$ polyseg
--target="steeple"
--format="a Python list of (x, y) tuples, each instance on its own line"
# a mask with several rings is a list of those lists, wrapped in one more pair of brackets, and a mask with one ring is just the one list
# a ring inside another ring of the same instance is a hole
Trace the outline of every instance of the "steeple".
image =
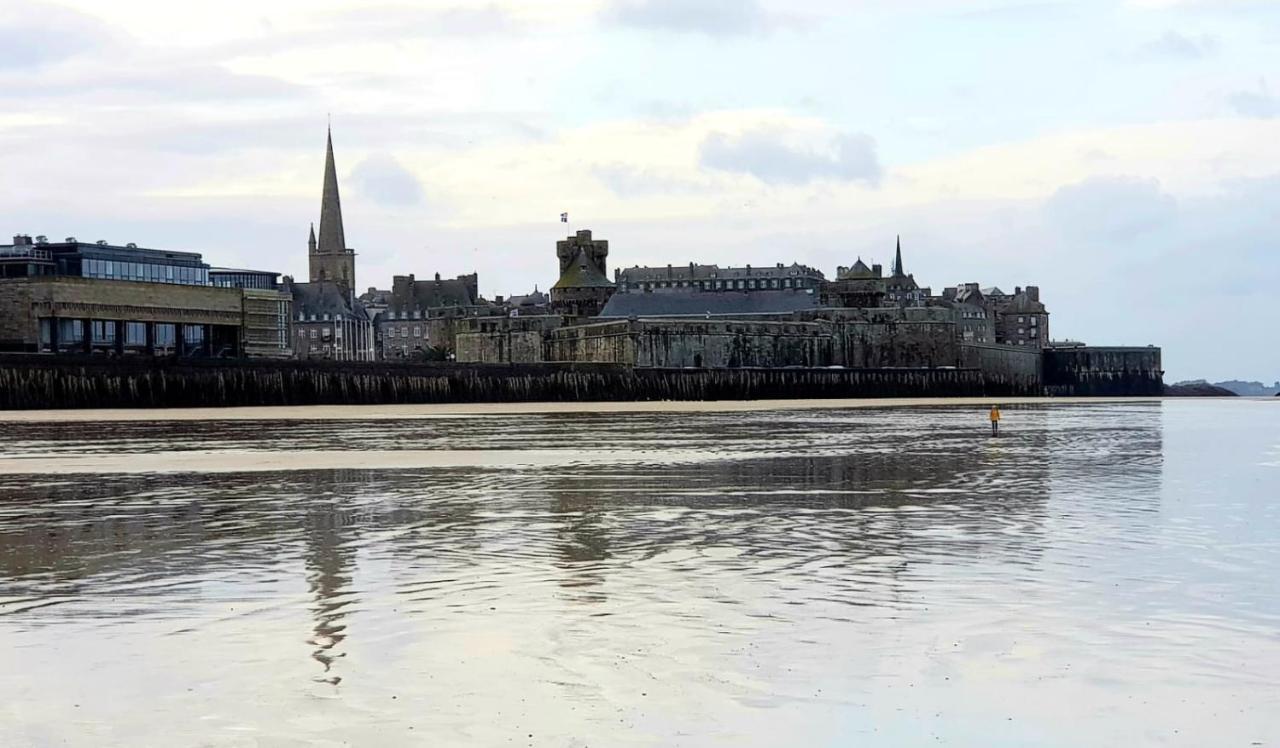
[(904, 276), (905, 272), (903, 266), (900, 235), (898, 235), (896, 252), (893, 270), (893, 276)]
[(310, 231), (308, 243), (309, 254), (315, 254), (317, 250), (317, 243), (314, 223), (312, 223), (310, 227)]
[(346, 247), (331, 133), (331, 129), (328, 133), (322, 200), (318, 249), (319, 253), (340, 253), (345, 251)]
[(318, 234), (313, 233), (309, 239), (309, 265), (311, 282), (330, 281), (344, 286), (348, 294), (354, 298), (355, 279), (355, 252), (346, 246), (331, 132), (327, 132), (327, 143), (320, 222)]

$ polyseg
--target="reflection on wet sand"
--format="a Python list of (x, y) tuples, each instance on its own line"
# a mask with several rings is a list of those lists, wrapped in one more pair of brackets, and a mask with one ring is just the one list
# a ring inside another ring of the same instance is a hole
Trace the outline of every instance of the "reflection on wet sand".
[[(67, 670), (50, 642), (89, 635), (147, 657), (146, 630), (200, 642), (182, 660), (236, 662), (251, 642), (256, 673), (278, 673), (263, 703), (309, 715), (311, 720), (262, 725), (250, 708), (210, 693), (157, 710), (154, 719), (175, 721), (212, 709), (234, 726), (237, 707), (264, 739), (331, 739), (340, 719), (345, 740), (378, 742), (389, 725), (424, 730), (446, 744), (490, 743), (537, 727), (553, 742), (610, 743), (616, 713), (655, 743), (707, 731), (744, 744), (845, 735), (834, 715), (878, 725), (869, 703), (897, 703), (921, 714), (946, 703), (981, 722), (986, 707), (951, 694), (952, 677), (997, 703), (1047, 676), (1036, 663), (1129, 644), (1127, 605), (1104, 606), (1100, 591), (1150, 573), (1122, 554), (1162, 542), (1166, 409), (1157, 403), (1007, 410), (1005, 436), (991, 439), (977, 411), (927, 409), (671, 414), (542, 414), (521, 419), (207, 424), (201, 428), (117, 422), (88, 440), (55, 424), (14, 424), (0, 439), (0, 456), (48, 459), (96, 452), (122, 463), (147, 457), (181, 463), (186, 452), (288, 454), (340, 450), (376, 466), (226, 472), (189, 460), (186, 473), (0, 474), (0, 633), (24, 647), (24, 661), (53, 675)], [(336, 712), (312, 711), (295, 680), (318, 681)], [(1001, 642), (1010, 630), (1036, 642), (1038, 660)], [(385, 460), (396, 453), (443, 455), (425, 468)], [(96, 736), (126, 743), (141, 727), (102, 726)], [(37, 699), (13, 680), (0, 677), (0, 696)], [(492, 459), (456, 465), (454, 451), (488, 452)], [(1102, 536), (1121, 550), (1115, 561), (1096, 558)], [(778, 705), (805, 715), (804, 722), (766, 717)], [(1184, 653), (1145, 642), (1166, 665)], [(228, 692), (257, 688), (226, 673)], [(11, 714), (14, 724), (35, 730), (33, 719)], [(520, 452), (547, 453), (556, 459), (523, 459)]]

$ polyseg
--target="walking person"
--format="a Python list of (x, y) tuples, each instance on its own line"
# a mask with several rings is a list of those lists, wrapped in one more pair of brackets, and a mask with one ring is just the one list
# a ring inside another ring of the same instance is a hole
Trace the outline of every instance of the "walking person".
[(991, 424), (993, 437), (998, 436), (999, 426), (1001, 415), (998, 405), (992, 405), (989, 416)]

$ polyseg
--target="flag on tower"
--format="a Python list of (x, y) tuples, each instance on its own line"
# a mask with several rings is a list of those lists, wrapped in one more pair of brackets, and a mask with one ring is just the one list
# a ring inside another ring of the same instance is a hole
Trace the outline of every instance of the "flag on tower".
[(560, 221), (563, 223), (568, 223), (568, 213), (563, 211), (560, 215)]

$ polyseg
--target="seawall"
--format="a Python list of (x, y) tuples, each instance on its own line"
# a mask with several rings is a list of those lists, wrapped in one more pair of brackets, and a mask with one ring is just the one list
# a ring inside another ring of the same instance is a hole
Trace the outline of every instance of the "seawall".
[(1087, 347), (1046, 349), (1044, 353), (1044, 384), (1046, 395), (1102, 396), (1159, 396), (1164, 394), (1161, 348), (1150, 347)]
[(836, 369), (814, 368), (760, 369), (641, 369), (609, 364), (549, 364), (515, 365), (186, 360), (135, 358), (117, 359), (0, 355), (0, 409), (199, 407), (279, 405), (662, 400), (735, 400), (819, 398), (1005, 396), (1042, 394), (1018, 379), (988, 375), (976, 369)]

